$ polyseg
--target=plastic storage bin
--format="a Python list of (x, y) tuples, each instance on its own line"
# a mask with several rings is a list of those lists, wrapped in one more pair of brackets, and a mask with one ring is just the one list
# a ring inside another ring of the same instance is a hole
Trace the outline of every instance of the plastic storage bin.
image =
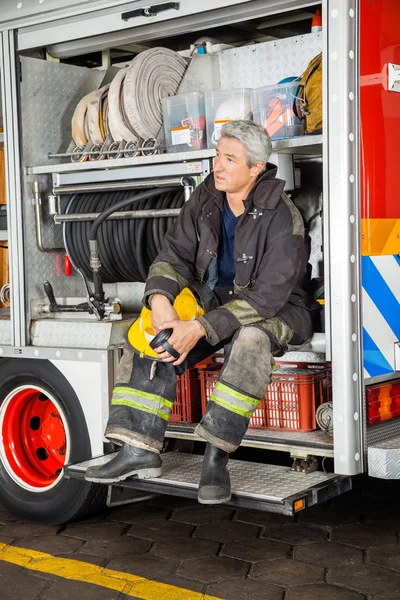
[(201, 403), (200, 388), (197, 369), (189, 369), (182, 375), (178, 375), (177, 378), (176, 396), (170, 416), (170, 422), (176, 422), (199, 423), (201, 416)]
[(215, 148), (220, 137), (221, 129), (224, 124), (236, 119), (251, 119), (252, 117), (250, 90), (246, 88), (236, 89), (237, 90), (206, 92), (205, 95), (206, 119), (207, 135), (207, 142), (208, 148)]
[[(321, 403), (331, 401), (331, 369), (324, 364), (318, 365), (304, 365), (300, 363), (275, 370), (272, 375), (272, 380), (266, 391), (266, 397), (260, 404), (250, 420), (249, 428), (288, 430), (297, 431), (312, 431), (316, 429), (316, 410)], [(202, 410), (204, 415), (209, 400), (219, 375), (219, 370), (214, 369), (199, 372), (201, 391)]]
[(162, 100), (166, 144), (168, 152), (181, 152), (205, 149), (207, 146), (206, 133), (205, 129), (206, 125), (205, 112), (204, 95), (199, 92), (191, 92), (185, 94), (164, 98)]
[(263, 126), (271, 139), (279, 139), (304, 135), (305, 125), (305, 120), (301, 120), (295, 115), (292, 104), (296, 101), (298, 114), (300, 114), (300, 110), (296, 96), (298, 82), (290, 82), (285, 84), (280, 84), (252, 90), (251, 96), (253, 116), (255, 122)]

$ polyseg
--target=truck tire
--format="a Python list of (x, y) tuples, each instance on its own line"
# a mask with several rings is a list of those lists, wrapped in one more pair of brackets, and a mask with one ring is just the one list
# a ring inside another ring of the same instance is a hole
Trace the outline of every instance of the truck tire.
[(91, 458), (90, 440), (83, 412), (78, 399), (70, 384), (51, 362), (45, 360), (15, 359), (0, 359), (0, 504), (17, 517), (36, 522), (51, 524), (61, 524), (87, 515), (104, 506), (107, 487), (89, 483), (82, 480), (66, 479), (63, 473), (63, 464), (80, 462)]

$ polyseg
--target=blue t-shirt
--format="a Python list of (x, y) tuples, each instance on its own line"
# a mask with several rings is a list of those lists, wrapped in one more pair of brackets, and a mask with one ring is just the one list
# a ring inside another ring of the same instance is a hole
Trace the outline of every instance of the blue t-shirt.
[(237, 218), (232, 211), (227, 200), (225, 198), (224, 203), (221, 230), (221, 235), (219, 243), (218, 260), (218, 285), (225, 287), (233, 287), (233, 281), (235, 276), (234, 243), (235, 229), (241, 215), (240, 214)]

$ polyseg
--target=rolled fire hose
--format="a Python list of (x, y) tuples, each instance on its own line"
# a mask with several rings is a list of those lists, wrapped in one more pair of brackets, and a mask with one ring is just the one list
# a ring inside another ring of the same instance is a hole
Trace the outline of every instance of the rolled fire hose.
[(162, 113), (161, 98), (175, 95), (185, 72), (187, 64), (183, 58), (173, 51), (166, 48), (157, 47), (145, 51), (136, 56), (129, 67), (125, 77), (123, 91), (123, 103), (126, 116), (131, 128), (143, 139), (157, 136), (162, 124)]
[(72, 136), (74, 143), (78, 146), (85, 147), (88, 142), (86, 127), (85, 128), (87, 110), (90, 99), (93, 92), (83, 97), (77, 105), (73, 115), (71, 123), (72, 131)]
[(156, 137), (162, 125), (162, 115), (161, 98), (174, 95), (178, 88), (187, 67), (186, 61), (175, 52), (165, 48), (152, 48), (137, 55), (129, 67), (118, 72), (111, 84), (88, 94), (77, 104), (72, 120), (72, 136), (76, 146), (85, 147), (90, 140), (94, 145), (102, 145), (109, 131), (114, 141), (121, 141), (137, 143), (140, 138), (146, 139)]
[(123, 141), (136, 143), (138, 141), (139, 137), (125, 122), (123, 113), (121, 107), (122, 94), (124, 81), (128, 68), (124, 68), (119, 71), (111, 83), (108, 94), (109, 111), (108, 118), (109, 127), (111, 135), (114, 141), (122, 142)]
[(110, 132), (109, 127), (109, 103), (108, 96), (109, 90), (108, 92), (104, 97), (102, 100), (102, 109), (100, 115), (100, 128), (101, 128), (104, 139), (105, 139), (109, 136)]
[(102, 88), (94, 91), (85, 96), (78, 104), (74, 112), (71, 123), (72, 127), (72, 136), (74, 143), (78, 146), (85, 147), (89, 140), (96, 144), (102, 144), (105, 138), (103, 140), (104, 127), (102, 128), (101, 123), (103, 119), (103, 110), (105, 99), (107, 95), (109, 86), (107, 85)]
[(89, 100), (87, 108), (86, 118), (88, 125), (89, 136), (91, 141), (95, 144), (102, 144), (105, 140), (105, 133), (103, 124), (103, 106), (104, 100), (108, 93), (109, 85), (107, 85), (92, 93)]

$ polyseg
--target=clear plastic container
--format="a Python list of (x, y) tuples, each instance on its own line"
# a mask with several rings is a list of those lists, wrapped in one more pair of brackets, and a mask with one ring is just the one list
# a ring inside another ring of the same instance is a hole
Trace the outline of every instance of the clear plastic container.
[(163, 98), (162, 102), (164, 121), (164, 126), (167, 150), (169, 152), (183, 152), (204, 149), (207, 147), (206, 133), (206, 125), (204, 95), (199, 92), (191, 92), (181, 95)]
[(251, 119), (252, 117), (250, 89), (245, 88), (226, 91), (205, 92), (205, 98), (207, 129), (207, 142), (208, 148), (215, 148), (220, 137), (222, 126), (226, 123), (238, 119)]
[(253, 117), (255, 122), (263, 126), (271, 139), (279, 139), (304, 135), (305, 124), (305, 120), (300, 120), (295, 114), (292, 106), (296, 101), (297, 112), (301, 115), (296, 94), (298, 86), (298, 81), (293, 81), (288, 83), (280, 84), (252, 90), (252, 103)]

